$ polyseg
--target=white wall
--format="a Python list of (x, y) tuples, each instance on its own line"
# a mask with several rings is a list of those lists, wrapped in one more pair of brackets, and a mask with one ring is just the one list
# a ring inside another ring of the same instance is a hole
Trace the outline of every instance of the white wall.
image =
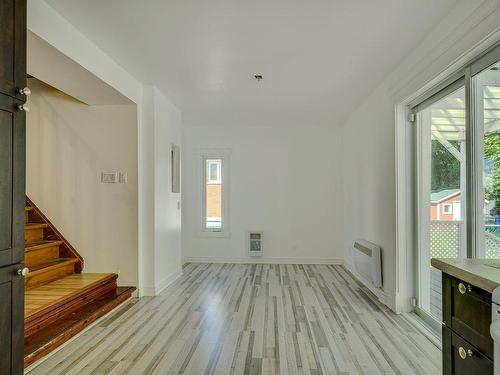
[[(137, 286), (138, 280), (137, 260), (138, 256), (137, 195), (137, 117), (135, 104), (104, 106), (88, 106), (37, 80), (29, 79), (32, 95), (27, 102), (31, 110), (27, 115), (27, 194), (85, 259), (85, 272), (119, 272), (118, 284)], [(122, 171), (128, 173), (128, 182), (124, 184), (100, 184), (100, 171)]]
[(155, 176), (154, 180), (155, 198), (154, 206), (155, 270), (155, 294), (159, 293), (182, 273), (181, 236), (181, 193), (171, 193), (171, 144), (181, 145), (181, 113), (159, 90), (154, 89), (154, 160)]
[[(183, 253), (186, 261), (263, 261), (247, 257), (245, 237), (248, 230), (264, 230), (264, 261), (303, 262), (341, 262), (343, 257), (342, 246), (342, 156), (339, 132), (334, 129), (315, 127), (260, 127), (248, 126), (200, 127), (185, 127), (183, 131), (183, 160), (182, 164), (183, 184)], [(199, 201), (201, 181), (199, 175), (199, 150), (208, 148), (230, 149), (229, 214), (230, 238), (205, 238), (198, 235), (201, 211)]]
[[(355, 239), (363, 238), (381, 245), (383, 249), (384, 287), (386, 303), (394, 309), (408, 309), (407, 295), (401, 299), (402, 305), (396, 307), (396, 297), (405, 288), (397, 282), (399, 277), (397, 263), (399, 254), (396, 250), (396, 218), (395, 139), (395, 107), (400, 103), (447, 69), (450, 65), (496, 30), (500, 24), (500, 2), (496, 0), (480, 1), (457, 1), (457, 6), (398, 67), (394, 72), (385, 79), (375, 91), (367, 95), (344, 125), (343, 147), (344, 161), (344, 248), (347, 266), (352, 268), (352, 244)], [(400, 275), (409, 279), (412, 275)]]
[(140, 197), (142, 201), (142, 224), (143, 252), (139, 259), (139, 269), (143, 270), (141, 295), (156, 295), (182, 274), (181, 247), (181, 214), (178, 204), (180, 200), (180, 194), (171, 193), (170, 152), (172, 143), (181, 145), (181, 113), (160, 91), (151, 86), (143, 86), (141, 116), (143, 120), (143, 128), (139, 135), (139, 144), (142, 149), (139, 167), (142, 178)]

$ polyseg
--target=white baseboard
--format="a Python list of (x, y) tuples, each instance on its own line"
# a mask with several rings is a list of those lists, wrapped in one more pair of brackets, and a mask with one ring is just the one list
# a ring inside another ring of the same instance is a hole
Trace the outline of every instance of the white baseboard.
[(158, 284), (155, 289), (156, 294), (155, 295), (159, 294), (174, 282), (182, 275), (182, 268), (179, 268), (177, 271), (172, 274), (167, 276), (159, 283)]
[(251, 264), (343, 264), (344, 260), (340, 258), (287, 258), (245, 257), (186, 257), (184, 261), (187, 263), (228, 263)]
[(155, 287), (153, 286), (145, 286), (139, 289), (139, 297), (151, 296), (155, 296)]
[(345, 266), (349, 271), (355, 277), (365, 286), (377, 297), (379, 301), (391, 309), (392, 311), (397, 312), (396, 305), (396, 293), (387, 292), (381, 289), (375, 287), (358, 273), (354, 267), (347, 265)]
[(175, 272), (171, 274), (166, 277), (156, 285), (154, 286), (148, 286), (142, 287), (140, 291), (140, 295), (141, 297), (146, 296), (156, 296), (159, 294), (179, 278), (182, 274), (182, 267)]

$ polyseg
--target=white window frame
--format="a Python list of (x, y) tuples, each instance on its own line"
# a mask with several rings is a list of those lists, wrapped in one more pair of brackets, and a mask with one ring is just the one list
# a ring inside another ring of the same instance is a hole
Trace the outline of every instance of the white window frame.
[(447, 204), (443, 204), (443, 214), (451, 214), (453, 213), (453, 209), (452, 204), (446, 203)]
[[(204, 159), (207, 161), (209, 161), (209, 165), (207, 168), (206, 174), (208, 175), (208, 184), (220, 184), (222, 183), (221, 174), (221, 164), (223, 163), (211, 162), (209, 160), (211, 159)], [(217, 171), (217, 175), (216, 179), (211, 179), (210, 176), (211, 165), (212, 165), (215, 164), (216, 166)], [(216, 159), (219, 160), (219, 158)]]
[[(200, 191), (199, 198), (199, 225), (198, 236), (203, 237), (230, 237), (229, 222), (229, 212), (230, 164), (230, 150), (224, 149), (205, 149), (203, 150), (198, 150), (196, 159), (198, 166), (196, 169), (199, 182)], [(206, 201), (207, 175), (208, 169), (206, 165), (206, 160), (219, 159), (222, 161), (219, 175), (222, 188), (222, 214), (221, 221), (222, 227), (220, 230), (206, 227)]]

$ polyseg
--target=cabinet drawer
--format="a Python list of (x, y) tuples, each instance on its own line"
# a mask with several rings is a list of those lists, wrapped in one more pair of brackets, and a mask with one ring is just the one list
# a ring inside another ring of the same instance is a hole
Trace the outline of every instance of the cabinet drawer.
[(493, 374), (493, 361), (480, 352), (478, 349), (445, 326), (443, 326), (443, 374), (448, 375), (471, 375), (475, 374), (488, 375)]
[(443, 320), (446, 326), (450, 328), (459, 335), (472, 344), (492, 360), (493, 357), (493, 341), (489, 332), (491, 321), (491, 294), (453, 277), (443, 273)]

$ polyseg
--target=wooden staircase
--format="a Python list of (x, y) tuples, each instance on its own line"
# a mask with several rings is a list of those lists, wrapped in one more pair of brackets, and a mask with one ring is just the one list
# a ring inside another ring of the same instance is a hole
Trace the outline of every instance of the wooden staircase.
[(82, 273), (84, 260), (35, 205), (27, 197), (25, 212), (25, 265), (30, 270), (25, 280), (25, 367), (46, 355), (79, 332), (97, 319), (128, 299), (134, 291), (135, 287), (117, 287), (118, 274), (110, 273), (101, 274), (93, 273)]

